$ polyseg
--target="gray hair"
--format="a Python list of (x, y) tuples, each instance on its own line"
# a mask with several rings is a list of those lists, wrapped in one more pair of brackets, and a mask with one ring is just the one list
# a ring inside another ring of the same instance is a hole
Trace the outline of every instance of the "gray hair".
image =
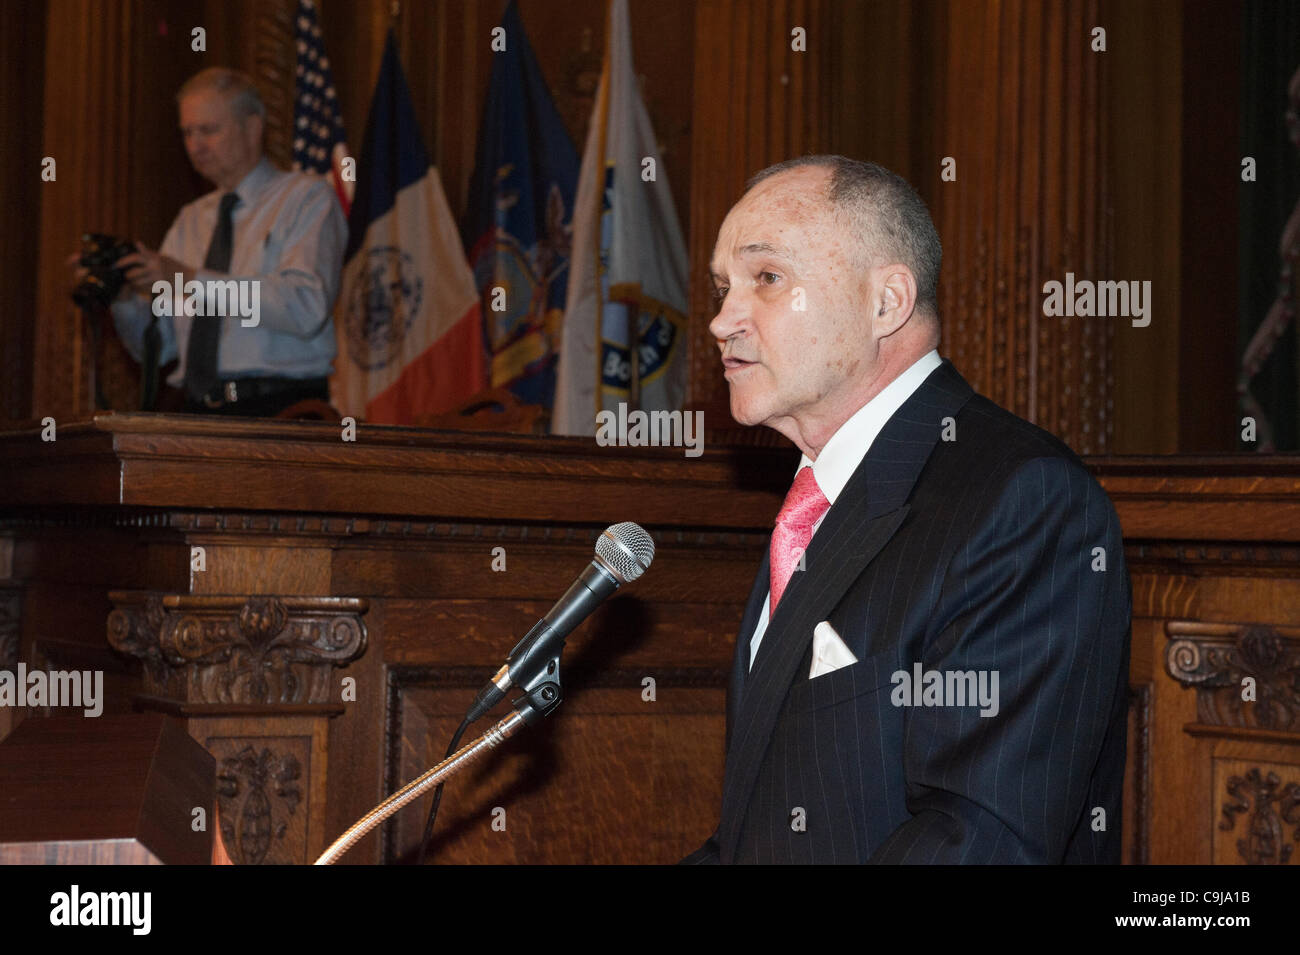
[(204, 90), (214, 90), (225, 95), (235, 115), (241, 118), (256, 116), (265, 119), (266, 111), (263, 101), (253, 80), (243, 72), (223, 67), (211, 67), (201, 71), (188, 79), (181, 87), (176, 96), (177, 102), (194, 93)]
[(839, 155), (807, 155), (772, 165), (755, 174), (746, 184), (746, 192), (768, 178), (793, 169), (809, 166), (828, 169), (831, 173), (826, 199), (837, 210), (847, 215), (869, 257), (883, 256), (909, 266), (917, 282), (917, 309), (938, 317), (937, 286), (942, 254), (939, 236), (924, 202), (908, 182), (893, 172), (874, 163), (850, 159)]

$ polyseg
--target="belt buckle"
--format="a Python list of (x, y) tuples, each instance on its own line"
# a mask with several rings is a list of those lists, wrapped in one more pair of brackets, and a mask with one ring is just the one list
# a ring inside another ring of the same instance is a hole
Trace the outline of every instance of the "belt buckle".
[(225, 383), (221, 386), (220, 390), (222, 397), (214, 399), (210, 393), (203, 396), (202, 400), (206, 407), (210, 409), (217, 409), (229, 403), (234, 403), (238, 401), (238, 395), (236, 382), (232, 380)]

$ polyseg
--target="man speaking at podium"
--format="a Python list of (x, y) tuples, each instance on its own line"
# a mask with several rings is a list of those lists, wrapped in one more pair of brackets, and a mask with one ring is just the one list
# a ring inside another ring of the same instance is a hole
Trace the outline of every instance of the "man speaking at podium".
[(942, 249), (925, 205), (904, 180), (877, 166), (832, 155), (791, 160), (760, 172), (721, 226), (710, 269), (720, 308), (709, 329), (719, 344), (735, 420), (776, 429), (804, 451), (743, 615), (728, 693), (725, 780), (719, 827), (687, 863), (1115, 863), (1119, 862), (1131, 603), (1119, 521), (1105, 493), (1062, 441), (975, 394), (953, 365), (939, 357), (940, 326), (936, 290)]
[[(328, 381), (336, 348), (331, 310), (338, 292), (347, 228), (338, 200), (324, 179), (275, 168), (263, 155), (264, 106), (251, 79), (233, 69), (209, 68), (189, 79), (178, 93), (180, 128), (191, 164), (217, 189), (182, 208), (157, 252), (145, 248), (116, 260), (129, 282), (111, 307), (116, 327), (127, 349), (146, 366), (180, 360), (168, 382), (184, 389), (187, 412), (268, 417), (302, 399), (328, 400)], [(232, 315), (228, 297), (224, 314), (192, 316), (174, 307), (156, 316), (156, 282), (175, 283), (179, 273), (184, 286), (191, 281), (212, 282), (237, 290), (240, 312)], [(143, 374), (157, 374), (156, 367), (144, 367)]]

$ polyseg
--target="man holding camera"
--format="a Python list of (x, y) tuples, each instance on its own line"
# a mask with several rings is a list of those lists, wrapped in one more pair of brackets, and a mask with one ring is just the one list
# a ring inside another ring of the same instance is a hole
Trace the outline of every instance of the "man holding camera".
[(241, 72), (211, 67), (190, 78), (177, 93), (180, 127), (191, 164), (217, 189), (182, 208), (156, 252), (136, 242), (136, 251), (115, 261), (127, 281), (111, 305), (115, 326), (126, 347), (145, 366), (144, 375), (157, 375), (157, 367), (179, 358), (169, 383), (184, 390), (186, 412), (268, 417), (303, 399), (328, 400), (328, 381), (337, 347), (331, 312), (338, 290), (348, 229), (335, 193), (323, 179), (275, 168), (263, 155), (264, 106), (251, 80)]

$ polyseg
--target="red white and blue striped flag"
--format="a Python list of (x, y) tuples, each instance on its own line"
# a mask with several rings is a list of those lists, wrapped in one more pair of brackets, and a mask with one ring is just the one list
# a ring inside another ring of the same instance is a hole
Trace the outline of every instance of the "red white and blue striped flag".
[(363, 140), (336, 319), (340, 342), (336, 374), (332, 382), (333, 405), (345, 414), (384, 424), (416, 424), (424, 416), (448, 411), (486, 386), (486, 364), (478, 292), (436, 169), (430, 164), (397, 53), (396, 42), (390, 30)]
[(354, 171), (344, 178), (343, 163), (349, 155), (345, 138), (344, 126), (313, 0), (299, 0), (295, 31), (297, 55), (294, 113), (293, 169), (329, 176), (339, 197), (345, 216), (349, 214), (354, 191)]

